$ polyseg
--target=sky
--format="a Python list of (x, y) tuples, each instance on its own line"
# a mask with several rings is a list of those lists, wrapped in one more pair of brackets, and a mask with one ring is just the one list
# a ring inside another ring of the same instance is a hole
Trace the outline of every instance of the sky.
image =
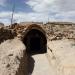
[(19, 22), (17, 23), (22, 22), (26, 22), (27, 20), (27, 22), (31, 21), (35, 22), (33, 21), (37, 22), (35, 21), (41, 22), (56, 21), (75, 22), (75, 0), (0, 0), (0, 22), (8, 25), (9, 24), (11, 23), (12, 9), (15, 4), (14, 18), (14, 22)]

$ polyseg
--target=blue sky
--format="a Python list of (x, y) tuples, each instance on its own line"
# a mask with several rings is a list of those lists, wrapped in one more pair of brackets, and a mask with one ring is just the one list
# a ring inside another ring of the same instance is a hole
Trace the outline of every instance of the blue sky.
[(15, 4), (15, 12), (19, 12), (19, 11), (23, 12), (27, 12), (27, 13), (32, 11), (32, 9), (24, 2), (27, 2), (27, 0), (6, 0), (5, 4), (2, 6), (0, 6), (0, 10), (1, 9), (0, 11), (7, 11), (11, 11), (14, 4)]
[(50, 22), (51, 21), (62, 21), (75, 22), (75, 7), (74, 9), (75, 5), (75, 1), (73, 0), (0, 0), (0, 22), (3, 22), (5, 24), (10, 24), (11, 15), (12, 13), (12, 8), (15, 2), (15, 9), (14, 18), (14, 22), (18, 22), (31, 21), (37, 21), (48, 22), (48, 18)]

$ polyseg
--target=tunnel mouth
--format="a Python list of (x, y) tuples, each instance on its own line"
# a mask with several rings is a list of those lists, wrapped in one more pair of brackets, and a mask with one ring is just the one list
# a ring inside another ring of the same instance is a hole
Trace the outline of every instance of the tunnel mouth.
[(24, 43), (26, 47), (26, 51), (28, 54), (32, 54), (32, 55), (36, 54), (40, 54), (48, 52), (47, 51), (47, 44), (46, 35), (39, 30), (37, 29), (30, 29), (32, 30), (28, 31), (26, 35), (25, 35), (23, 39), (23, 43)]

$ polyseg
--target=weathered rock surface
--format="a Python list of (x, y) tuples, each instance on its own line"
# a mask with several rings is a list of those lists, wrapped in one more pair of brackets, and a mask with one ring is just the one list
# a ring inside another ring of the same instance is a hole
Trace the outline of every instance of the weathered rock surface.
[[(8, 40), (0, 44), (0, 75), (17, 75), (17, 71), (18, 73), (20, 66), (22, 63), (21, 63), (23, 56), (23, 54), (25, 56), (24, 59), (25, 63), (24, 63), (26, 66), (26, 60), (27, 62), (26, 58), (27, 59), (25, 55), (24, 54), (25, 52), (26, 49), (24, 44), (17, 38), (10, 40)], [(18, 75), (22, 75), (20, 74), (18, 74)], [(22, 67), (21, 66), (21, 68), (22, 68)], [(24, 67), (24, 69), (25, 69), (25, 68)]]

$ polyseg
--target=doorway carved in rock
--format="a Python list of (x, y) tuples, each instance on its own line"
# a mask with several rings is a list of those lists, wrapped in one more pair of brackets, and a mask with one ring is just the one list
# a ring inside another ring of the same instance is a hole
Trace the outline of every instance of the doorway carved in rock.
[(37, 54), (46, 53), (47, 51), (47, 42), (46, 35), (39, 30), (37, 29), (30, 29), (32, 30), (28, 31), (23, 40), (24, 45), (25, 43), (27, 53), (32, 54)]

